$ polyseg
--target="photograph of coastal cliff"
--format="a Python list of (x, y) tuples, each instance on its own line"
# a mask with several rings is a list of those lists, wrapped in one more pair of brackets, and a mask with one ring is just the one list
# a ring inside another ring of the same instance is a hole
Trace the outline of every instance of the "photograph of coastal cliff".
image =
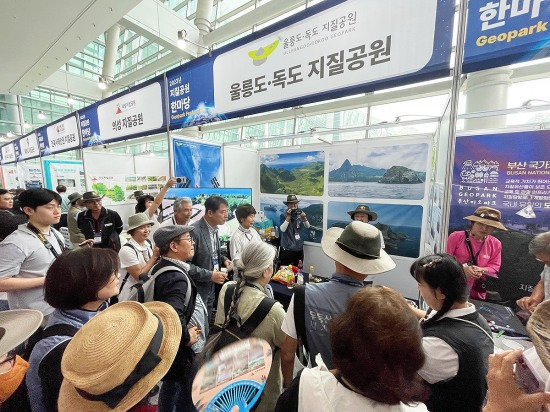
[(385, 251), (391, 255), (418, 258), (420, 251), (422, 216), (423, 210), (422, 206), (416, 205), (403, 205), (357, 202), (334, 202), (332, 201), (328, 203), (328, 211), (327, 228), (336, 227), (344, 227), (352, 221), (347, 211), (355, 210), (357, 204), (367, 204), (371, 210), (377, 213), (378, 219), (369, 223), (379, 229), (382, 233), (385, 245)]
[(268, 154), (260, 156), (260, 189), (261, 193), (274, 194), (293, 194), (307, 196), (319, 196), (323, 195), (324, 187), (324, 171), (325, 155), (323, 151), (315, 151), (311, 152), (304, 152), (280, 154)]
[(357, 153), (351, 152), (346, 148), (333, 149), (329, 154), (329, 162), (328, 195), (336, 197), (352, 197), (386, 199), (412, 199), (419, 200), (424, 198), (425, 192), (426, 168), (429, 145), (425, 143), (388, 146), (359, 145)]

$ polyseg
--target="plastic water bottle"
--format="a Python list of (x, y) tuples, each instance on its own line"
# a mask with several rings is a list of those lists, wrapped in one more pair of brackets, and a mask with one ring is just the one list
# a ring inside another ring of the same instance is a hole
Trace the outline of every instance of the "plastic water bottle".
[(300, 285), (301, 285), (304, 283), (303, 270), (303, 264), (302, 260), (299, 260), (298, 263), (298, 273), (296, 279), (296, 283)]
[(309, 268), (309, 274), (310, 276), (314, 275), (314, 272), (315, 268), (312, 264)]

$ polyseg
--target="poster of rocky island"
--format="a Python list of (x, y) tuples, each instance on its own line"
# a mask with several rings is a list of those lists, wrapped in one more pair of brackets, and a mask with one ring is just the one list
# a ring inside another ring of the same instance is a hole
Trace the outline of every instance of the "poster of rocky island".
[(426, 168), (428, 152), (428, 143), (389, 146), (371, 147), (359, 147), (358, 153), (351, 153), (347, 150), (332, 150), (329, 155), (328, 195), (332, 197), (348, 197), (386, 199), (403, 199), (420, 200), (424, 198), (425, 192)]

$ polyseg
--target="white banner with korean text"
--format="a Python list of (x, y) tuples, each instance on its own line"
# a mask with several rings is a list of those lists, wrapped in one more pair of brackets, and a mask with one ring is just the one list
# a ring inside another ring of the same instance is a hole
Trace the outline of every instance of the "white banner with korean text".
[[(434, 53), (434, 43), (437, 9), (437, 0), (350, 0), (260, 38), (256, 41), (231, 50), (217, 57), (213, 65), (215, 103), (217, 112), (230, 112), (313, 94), (322, 93), (417, 72), (429, 63)], [(237, 66), (238, 70), (227, 69)]]

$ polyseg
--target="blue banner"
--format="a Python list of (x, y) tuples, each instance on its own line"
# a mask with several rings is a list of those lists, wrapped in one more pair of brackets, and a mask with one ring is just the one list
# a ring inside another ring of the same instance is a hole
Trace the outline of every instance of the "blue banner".
[(452, 29), (454, 14), (454, 0), (385, 0), (327, 0), (321, 3), (192, 61), (167, 73), (170, 122), (171, 129), (206, 123), (387, 88), (449, 75)]
[(218, 146), (192, 142), (178, 139), (173, 139), (174, 172), (177, 179), (176, 187), (181, 188), (201, 188), (218, 187), (223, 186), (223, 182), (221, 174), (221, 147)]
[(550, 55), (550, 31), (548, 26), (550, 18), (550, 2), (543, 0), (501, 0), (497, 1), (479, 0), (469, 0), (468, 5), (468, 14), (464, 61), (463, 69), (465, 73), (543, 58)]
[(463, 218), (472, 214), (477, 207), (484, 205), (498, 209), (502, 215), (502, 222), (508, 231), (497, 230), (492, 234), (502, 242), (502, 262), (498, 283), (495, 287), (504, 299), (515, 298), (529, 293), (538, 281), (542, 266), (533, 257), (528, 254), (527, 245), (534, 235), (550, 230), (550, 131), (534, 131), (478, 136), (463, 136), (457, 138), (453, 177), (452, 197), (449, 232), (469, 229), (469, 222)]
[(35, 130), (38, 140), (39, 148), (43, 157), (51, 154), (63, 152), (80, 148), (80, 139), (78, 129), (76, 114), (71, 114), (54, 123)]
[(79, 111), (79, 119), (83, 148), (142, 136), (159, 132), (165, 130), (166, 126), (164, 98), (165, 98), (164, 81), (157, 78), (141, 85), (137, 88), (130, 91), (121, 93)]

